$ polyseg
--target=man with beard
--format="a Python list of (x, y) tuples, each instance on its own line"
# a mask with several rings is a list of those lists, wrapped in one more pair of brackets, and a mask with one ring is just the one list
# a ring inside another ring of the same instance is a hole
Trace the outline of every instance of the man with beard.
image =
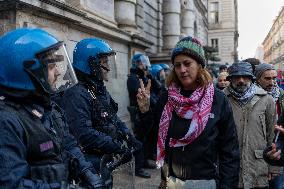
[(235, 123), (236, 123), (241, 157), (239, 188), (249, 189), (252, 188), (268, 188), (268, 179), (279, 173), (279, 168), (268, 166), (264, 161), (262, 155), (264, 149), (271, 144), (274, 136), (274, 126), (276, 118), (275, 115), (275, 104), (272, 97), (264, 90), (253, 83), (254, 77), (252, 70), (251, 64), (244, 62), (233, 63), (228, 69), (229, 75), (227, 78), (230, 82), (230, 84), (224, 91), (229, 100), (233, 110)]
[[(272, 64), (263, 63), (256, 66), (255, 70), (256, 82), (258, 86), (262, 88), (270, 94), (273, 98), (275, 102), (276, 114), (277, 118), (280, 116), (283, 111), (284, 105), (284, 91), (277, 84), (276, 77), (277, 79), (277, 72)], [(271, 180), (269, 183), (270, 188), (277, 189), (282, 189), (284, 185), (284, 177), (283, 172), (281, 175)]]
[(283, 89), (280, 88), (277, 84), (277, 72), (272, 64), (263, 63), (257, 66), (256, 66), (255, 70), (256, 82), (258, 86), (262, 88), (270, 94), (273, 98), (276, 103), (277, 116), (279, 117), (284, 107), (284, 101), (283, 97), (284, 93)]

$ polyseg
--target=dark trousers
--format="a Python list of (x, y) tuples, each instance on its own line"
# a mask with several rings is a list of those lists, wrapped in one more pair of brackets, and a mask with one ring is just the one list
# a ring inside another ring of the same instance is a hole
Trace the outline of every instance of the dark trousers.
[(270, 181), (269, 182), (269, 189), (284, 189), (284, 172), (281, 173), (281, 174)]

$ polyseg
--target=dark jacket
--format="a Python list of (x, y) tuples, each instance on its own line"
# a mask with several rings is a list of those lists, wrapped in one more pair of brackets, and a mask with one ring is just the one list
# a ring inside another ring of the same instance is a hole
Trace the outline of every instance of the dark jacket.
[(146, 76), (142, 75), (139, 71), (139, 70), (131, 68), (130, 70), (130, 74), (128, 76), (127, 83), (128, 95), (129, 93), (130, 106), (133, 106), (138, 107), (136, 96), (139, 88), (140, 88), (140, 84), (139, 79), (141, 79), (146, 87), (149, 78), (150, 80), (151, 78), (151, 96), (150, 100), (151, 104), (151, 107), (154, 107), (157, 102), (158, 101), (161, 90), (161, 84), (150, 74)]
[[(269, 164), (275, 166), (284, 166), (284, 153), (282, 153), (281, 154), (281, 158), (278, 160), (273, 160), (268, 158), (267, 153), (272, 149), (271, 146), (268, 146), (263, 152), (263, 156), (265, 161)], [(282, 126), (283, 128), (284, 126), (284, 93), (282, 89), (280, 89), (280, 95), (278, 99), (279, 107), (280, 105), (281, 114), (277, 121), (277, 124)], [(278, 151), (279, 149), (283, 152), (284, 152), (284, 134), (279, 133), (279, 135), (277, 141), (275, 142), (275, 137), (274, 140), (276, 147)], [(276, 133), (277, 135), (277, 132)]]
[(78, 84), (65, 92), (61, 102), (61, 105), (65, 111), (68, 119), (68, 123), (70, 126), (70, 131), (78, 140), (80, 145), (86, 153), (88, 153), (100, 155), (114, 153), (121, 153), (121, 143), (117, 140), (119, 132), (126, 136), (126, 134), (132, 136), (129, 130), (117, 115), (117, 105), (111, 97), (103, 84), (104, 83), (95, 84), (97, 83), (90, 84), (83, 82), (79, 82)]
[[(162, 180), (166, 180), (165, 176), (173, 176), (183, 180), (192, 180), (215, 179), (220, 187), (217, 188), (230, 189), (237, 187), (239, 174), (240, 159), (238, 142), (232, 110), (227, 99), (222, 91), (215, 89), (210, 118), (204, 130), (196, 140), (190, 144), (183, 147), (178, 147), (172, 148), (168, 146), (169, 137), (180, 138), (186, 134), (190, 121), (179, 117), (174, 112), (169, 128), (166, 143), (166, 152), (165, 165), (162, 170)], [(155, 124), (158, 124), (164, 107), (167, 101), (168, 95), (167, 93), (163, 93), (156, 107), (156, 109), (140, 116), (146, 126), (148, 120), (155, 119)], [(188, 95), (181, 93), (185, 96)]]
[(21, 102), (16, 102), (5, 99), (0, 101), (0, 123), (1, 127), (0, 136), (0, 184), (1, 188), (10, 189), (24, 188), (35, 189), (43, 189), (60, 188), (61, 181), (64, 181), (68, 175), (68, 161), (72, 157), (76, 157), (79, 161), (79, 166), (81, 173), (88, 169), (92, 169), (92, 164), (86, 161), (78, 146), (76, 141), (73, 136), (69, 134), (67, 125), (63, 114), (58, 106), (54, 104), (48, 107), (44, 107), (39, 105)]

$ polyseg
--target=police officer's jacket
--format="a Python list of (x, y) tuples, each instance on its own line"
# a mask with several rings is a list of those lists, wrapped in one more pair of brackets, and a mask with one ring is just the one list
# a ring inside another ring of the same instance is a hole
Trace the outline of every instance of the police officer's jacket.
[(53, 103), (47, 108), (39, 105), (22, 102), (17, 102), (5, 99), (0, 100), (0, 149), (0, 187), (3, 188), (15, 189), (20, 188), (22, 189), (27, 188), (31, 189), (38, 188), (44, 189), (59, 188), (62, 181), (67, 181), (68, 173), (68, 159), (75, 157), (81, 162), (79, 168), (81, 172), (93, 167), (91, 164), (85, 161), (84, 157), (77, 145), (77, 143), (73, 136), (69, 134), (68, 127), (64, 119), (64, 116), (59, 107)]
[(117, 114), (118, 107), (106, 89), (102, 81), (94, 81), (84, 82), (80, 81), (77, 85), (67, 90), (64, 94), (60, 104), (66, 112), (66, 116), (69, 124), (71, 133), (76, 137), (80, 145), (85, 153), (100, 155), (112, 153), (119, 153), (121, 150), (121, 145), (118, 134), (119, 133), (132, 135), (126, 126), (119, 118)]

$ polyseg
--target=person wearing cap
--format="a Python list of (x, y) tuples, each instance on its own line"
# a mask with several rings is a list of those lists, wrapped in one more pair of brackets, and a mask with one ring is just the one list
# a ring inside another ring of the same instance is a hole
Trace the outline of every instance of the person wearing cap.
[(248, 58), (242, 61), (250, 63), (252, 67), (253, 73), (255, 72), (255, 69), (257, 65), (261, 64), (260, 60), (255, 58)]
[(159, 129), (157, 147), (157, 167), (162, 168), (161, 173), (161, 183), (159, 188), (166, 188), (170, 189), (175, 188), (214, 189), (229, 189), (236, 188), (238, 183), (239, 167), (240, 160), (238, 143), (235, 125), (232, 110), (226, 97), (221, 91), (214, 88), (211, 76), (205, 68), (205, 59), (204, 50), (201, 44), (197, 39), (190, 37), (185, 37), (178, 42), (172, 52), (171, 59), (173, 65), (173, 69), (170, 74), (167, 82), (168, 91), (163, 92), (154, 110), (150, 108), (150, 89), (152, 83), (148, 82), (146, 87), (141, 80), (137, 96), (137, 102), (142, 113), (140, 116), (142, 122), (146, 125), (148, 120), (154, 120), (154, 124), (159, 125)]
[(284, 92), (277, 84), (277, 72), (273, 65), (265, 63), (263, 63), (256, 66), (254, 74), (255, 74), (256, 80), (257, 85), (264, 89), (266, 91), (271, 95), (276, 103), (277, 113), (277, 114), (279, 117), (284, 107), (284, 100), (283, 98)]
[(230, 82), (230, 85), (224, 89), (224, 93), (228, 98), (232, 107), (234, 115), (234, 118), (237, 128), (239, 142), (241, 157), (241, 162), (239, 182), (239, 188), (249, 189), (250, 188), (268, 188), (268, 180), (280, 171), (278, 168), (272, 166), (268, 166), (263, 159), (263, 151), (267, 146), (271, 144), (274, 136), (275, 112), (275, 104), (272, 97), (263, 89), (254, 84), (255, 75), (253, 75), (251, 63), (243, 62), (233, 63), (228, 69), (229, 75), (227, 78)]
[[(277, 72), (272, 64), (263, 63), (256, 66), (255, 70), (256, 82), (258, 86), (259, 86), (268, 92), (273, 98), (275, 102), (275, 105), (277, 118), (279, 117), (278, 121), (278, 125), (284, 125), (283, 121), (281, 121), (284, 117), (280, 115), (283, 111), (284, 105), (284, 92), (277, 84)], [(284, 186), (284, 177), (283, 172), (280, 176), (276, 177), (269, 182), (269, 187), (275, 189), (282, 189)]]

